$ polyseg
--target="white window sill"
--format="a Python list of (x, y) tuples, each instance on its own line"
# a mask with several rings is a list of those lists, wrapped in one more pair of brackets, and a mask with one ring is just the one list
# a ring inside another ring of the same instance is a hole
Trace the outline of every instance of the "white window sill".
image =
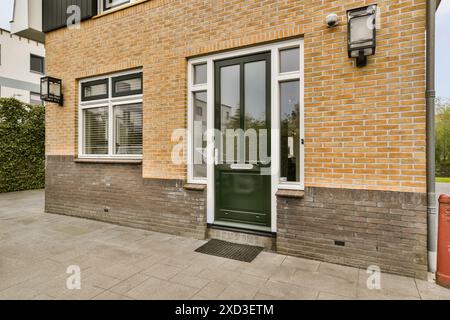
[(289, 190), (304, 191), (304, 189), (303, 185), (299, 183), (295, 183), (291, 182), (292, 183), (286, 182), (280, 182), (277, 187), (278, 189)]
[(38, 75), (43, 76), (46, 74), (43, 72), (32, 70), (30, 70), (30, 73)]
[(91, 18), (94, 19), (96, 19), (116, 12), (119, 11), (132, 7), (136, 5), (141, 4), (150, 0), (137, 0), (136, 2), (128, 3), (121, 5), (118, 6), (102, 12)]
[(108, 158), (76, 158), (73, 162), (80, 163), (89, 163), (108, 164), (142, 164), (142, 159), (138, 159)]
[(204, 185), (202, 184), (206, 185), (207, 183), (207, 179), (188, 179), (187, 183), (192, 184), (197, 184)]

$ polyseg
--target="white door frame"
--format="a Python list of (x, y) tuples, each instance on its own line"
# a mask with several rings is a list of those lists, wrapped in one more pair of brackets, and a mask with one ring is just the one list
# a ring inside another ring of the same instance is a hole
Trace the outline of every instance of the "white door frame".
[[(300, 84), (300, 131), (301, 137), (300, 141), (304, 140), (304, 55), (303, 38), (298, 39), (289, 40), (231, 51), (193, 58), (188, 61), (188, 137), (187, 146), (188, 168), (188, 183), (194, 183), (207, 184), (207, 224), (213, 224), (215, 218), (214, 148), (210, 147), (207, 151), (207, 178), (197, 178), (193, 176), (193, 172), (192, 165), (193, 161), (192, 142), (191, 140), (192, 136), (193, 103), (192, 94), (197, 91), (207, 91), (207, 128), (210, 133), (214, 131), (215, 110), (214, 105), (214, 65), (215, 61), (236, 57), (266, 52), (271, 52), (271, 170), (272, 174), (271, 181), (271, 192), (272, 196), (271, 203), (271, 232), (277, 232), (277, 212), (276, 193), (278, 189), (304, 190), (304, 144), (300, 144), (300, 182), (294, 183), (280, 183), (279, 164), (280, 141), (279, 130), (280, 115), (279, 100), (279, 86), (280, 82), (298, 79)], [(300, 47), (300, 70), (298, 71), (280, 74), (279, 61), (279, 51), (293, 47)], [(207, 63), (207, 84), (193, 85), (193, 68), (195, 65)]]

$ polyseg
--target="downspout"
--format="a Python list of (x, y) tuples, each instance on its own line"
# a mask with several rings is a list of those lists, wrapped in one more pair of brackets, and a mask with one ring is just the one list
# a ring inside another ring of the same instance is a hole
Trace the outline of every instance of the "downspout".
[(435, 186), (435, 95), (436, 97), (435, 88), (435, 14), (437, 7), (437, 0), (427, 0), (426, 39), (426, 159), (427, 163), (426, 167), (427, 171), (426, 175), (427, 187), (427, 211), (428, 237), (427, 241), (428, 251), (428, 268), (429, 272), (436, 273), (437, 237), (437, 212)]

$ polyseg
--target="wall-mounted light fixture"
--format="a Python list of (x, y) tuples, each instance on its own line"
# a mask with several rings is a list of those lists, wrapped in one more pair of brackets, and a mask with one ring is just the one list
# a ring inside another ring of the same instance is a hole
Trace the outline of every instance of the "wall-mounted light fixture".
[(349, 10), (347, 11), (348, 23), (348, 54), (350, 58), (356, 58), (356, 64), (359, 68), (367, 65), (367, 56), (374, 55), (376, 47), (376, 17), (377, 5), (368, 5), (370, 6)]
[(44, 77), (42, 78), (41, 79), (40, 88), (40, 92), (41, 100), (54, 103), (58, 103), (61, 107), (63, 104), (62, 85), (62, 81), (59, 79), (51, 77)]

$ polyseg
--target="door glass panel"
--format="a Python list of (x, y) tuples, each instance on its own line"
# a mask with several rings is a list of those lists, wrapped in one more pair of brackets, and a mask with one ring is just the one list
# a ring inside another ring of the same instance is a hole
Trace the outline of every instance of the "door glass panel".
[(240, 114), (240, 98), (241, 94), (240, 89), (240, 65), (234, 65), (230, 66), (222, 67), (220, 71), (221, 83), (221, 125), (220, 127), (223, 138), (222, 151), (223, 161), (227, 163), (237, 162), (239, 148), (237, 148), (238, 142), (240, 139), (235, 138), (236, 130), (240, 128), (241, 117)]
[(295, 81), (283, 82), (280, 85), (280, 104), (281, 108), (280, 113), (281, 118), (280, 129), (280, 178), (281, 182), (300, 182), (300, 130), (299, 107), (299, 80)]
[[(259, 61), (257, 62), (246, 63), (244, 69), (244, 75), (245, 115), (244, 125), (245, 135), (245, 149), (246, 161), (253, 163), (257, 162), (258, 158), (258, 145), (262, 142), (263, 145), (267, 146), (267, 132), (266, 111), (266, 61)], [(266, 141), (260, 141), (260, 139), (266, 140)]]

